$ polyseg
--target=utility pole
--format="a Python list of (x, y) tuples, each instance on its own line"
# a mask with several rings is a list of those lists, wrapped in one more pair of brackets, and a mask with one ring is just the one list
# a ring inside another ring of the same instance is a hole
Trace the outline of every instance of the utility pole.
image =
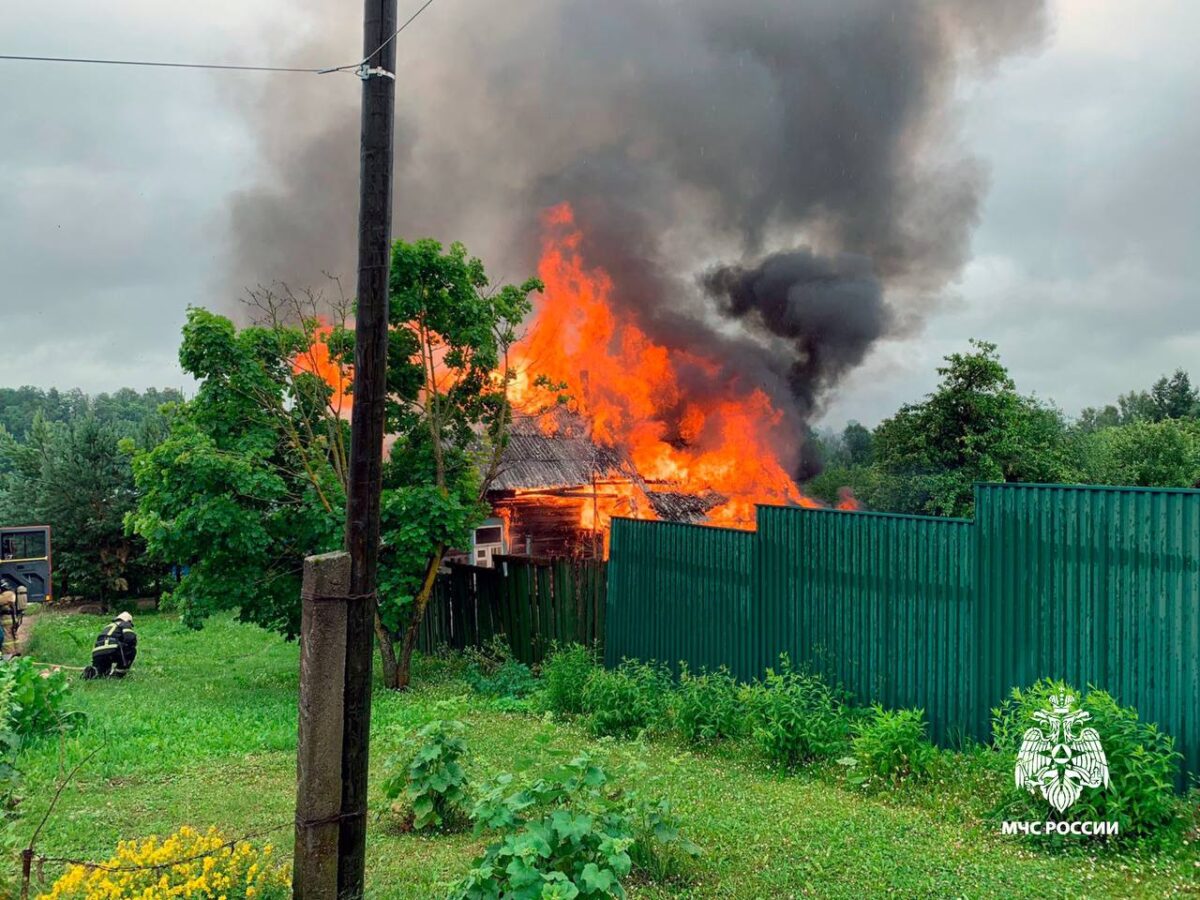
[(347, 611), (342, 760), (343, 787), (338, 842), (338, 899), (361, 900), (364, 889), (367, 812), (367, 793), (376, 579), (380, 534), (380, 505), (387, 362), (395, 78), (396, 0), (365, 0), (363, 42), (360, 186), (356, 329), (349, 484), (345, 545), (351, 556), (350, 601)]

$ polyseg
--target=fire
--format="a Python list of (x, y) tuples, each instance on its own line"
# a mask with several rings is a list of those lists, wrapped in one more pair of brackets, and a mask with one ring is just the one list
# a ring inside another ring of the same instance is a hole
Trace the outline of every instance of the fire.
[(304, 372), (316, 375), (326, 382), (333, 391), (329, 401), (330, 410), (339, 418), (350, 419), (353, 403), (351, 389), (352, 373), (351, 368), (331, 356), (327, 342), (333, 331), (333, 326), (323, 322), (314, 329), (310, 346), (293, 360), (294, 371), (298, 373)]
[(852, 488), (848, 487), (841, 487), (838, 492), (838, 502), (836, 505), (836, 509), (844, 511), (860, 511), (863, 507), (856, 497)]
[[(560, 552), (607, 553), (612, 517), (623, 516), (645, 519), (672, 518), (753, 530), (757, 504), (822, 506), (801, 492), (774, 447), (785, 444), (783, 414), (762, 389), (731, 385), (720, 363), (686, 348), (652, 339), (628, 310), (636, 304), (614, 305), (612, 279), (602, 269), (586, 265), (582, 252), (583, 236), (567, 203), (546, 210), (539, 273), (547, 288), (525, 335), (509, 353), (508, 393), (523, 428), (535, 428), (548, 437), (585, 438), (589, 446), (611, 451), (612, 463), (598, 466), (590, 483), (510, 490), (493, 505), (509, 536), (530, 534), (529, 518), (569, 526), (553, 533), (571, 535)], [(312, 346), (294, 360), (295, 371), (317, 374), (334, 389), (329, 406), (340, 416), (350, 416), (352, 368), (331, 358), (326, 342), (333, 328), (323, 323), (315, 330)], [(451, 376), (435, 354), (433, 376), (442, 390)], [(836, 508), (846, 510), (861, 508), (851, 492), (843, 488)], [(570, 398), (567, 415), (560, 415), (558, 400), (563, 384)]]
[[(784, 418), (761, 389), (733, 389), (723, 380), (721, 366), (684, 348), (670, 347), (651, 338), (629, 314), (612, 305), (612, 279), (601, 269), (587, 267), (581, 253), (582, 235), (569, 204), (548, 209), (539, 274), (546, 287), (544, 298), (524, 339), (514, 348), (515, 370), (511, 394), (517, 410), (535, 414), (551, 404), (546, 391), (535, 384), (536, 375), (568, 386), (573, 408), (589, 425), (593, 442), (625, 452), (650, 493), (658, 488), (720, 498), (705, 516), (708, 523), (753, 529), (756, 504), (820, 506), (799, 490), (771, 445)], [(585, 502), (585, 527), (607, 529), (609, 519), (637, 501), (626, 495), (641, 488), (632, 487), (619, 493), (620, 502), (599, 513)], [(545, 417), (547, 433), (557, 426), (553, 417)], [(648, 497), (635, 505), (644, 510), (652, 509)]]

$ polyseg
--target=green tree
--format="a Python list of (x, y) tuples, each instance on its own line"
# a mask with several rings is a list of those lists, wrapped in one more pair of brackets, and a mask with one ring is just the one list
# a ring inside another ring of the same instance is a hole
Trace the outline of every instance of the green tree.
[(150, 587), (158, 572), (144, 562), (144, 541), (124, 532), (124, 518), (136, 502), (129, 456), (119, 449), (116, 429), (88, 416), (62, 431), (43, 463), (37, 519), (53, 526), (55, 568), (66, 577), (62, 591), (97, 599), (106, 607), (115, 594), (140, 593)]
[(943, 380), (923, 403), (906, 405), (877, 428), (874, 437), (875, 460), (884, 474), (913, 477), (920, 489), (908, 492), (913, 499), (923, 497), (922, 511), (940, 515), (969, 516), (973, 511), (973, 483), (977, 481), (1047, 481), (1060, 479), (1069, 459), (1065, 425), (1059, 411), (1033, 398), (1019, 395), (993, 344), (972, 339), (970, 352), (951, 354), (937, 371)]
[(140, 393), (126, 387), (111, 394), (101, 394), (90, 397), (77, 388), (63, 393), (54, 388), (47, 390), (25, 386), (18, 388), (0, 388), (0, 425), (18, 440), (24, 440), (38, 414), (49, 423), (70, 425), (87, 417), (93, 417), (102, 424), (114, 426), (120, 437), (136, 437), (147, 423), (161, 423), (160, 408), (166, 403), (182, 400), (179, 391), (150, 389)]
[(1089, 407), (1083, 409), (1076, 424), (1079, 430), (1083, 432), (1090, 432), (1120, 424), (1121, 420), (1121, 414), (1116, 405), (1109, 404), (1101, 409)]
[(0, 524), (30, 524), (39, 519), (42, 503), (42, 473), (48, 461), (61, 426), (48, 422), (40, 410), (34, 412), (24, 440), (19, 440), (6, 430), (0, 431)]
[(848, 465), (859, 466), (870, 464), (873, 454), (873, 436), (870, 430), (856, 421), (850, 421), (842, 432), (841, 443)]
[(409, 243), (397, 240), (393, 249), (390, 291), (390, 317), (388, 431), (395, 437), (385, 475), (381, 569), (381, 615), (388, 632), (404, 629), (399, 658), (394, 665), (384, 654), (384, 675), (389, 686), (405, 689), (409, 683), (411, 657), (445, 551), (469, 545), (471, 529), (487, 515), (483, 499), (497, 468), (511, 418), (507, 392), (509, 376), (506, 352), (516, 337), (516, 329), (531, 308), (529, 295), (543, 286), (535, 278), (518, 285), (491, 287), (482, 263), (457, 243), (444, 250), (438, 242), (427, 239)]
[(157, 588), (162, 570), (148, 563), (141, 539), (124, 534), (123, 518), (135, 505), (135, 493), (128, 455), (119, 448), (119, 429), (86, 414), (67, 423), (48, 421), (40, 409), (35, 412), (24, 441), (19, 441), (0, 428), (0, 524), (48, 524), (53, 528), (55, 593), (61, 596), (74, 595), (98, 600), (104, 605), (116, 594), (141, 594)]
[(1157, 413), (1153, 400), (1147, 391), (1131, 391), (1118, 397), (1119, 423), (1124, 424), (1140, 421), (1155, 421)]
[(1191, 385), (1188, 373), (1178, 368), (1170, 377), (1163, 376), (1150, 388), (1150, 397), (1153, 404), (1155, 420), (1195, 418), (1200, 404), (1200, 393)]
[[(282, 297), (266, 291), (251, 295), (259, 324), (238, 331), (229, 320), (198, 308), (189, 311), (180, 357), (183, 368), (201, 382), (196, 397), (176, 409), (166, 441), (135, 456), (134, 471), (141, 498), (128, 522), (159, 558), (189, 568), (171, 598), (182, 605), (187, 622), (198, 624), (213, 610), (238, 608), (242, 618), (293, 636), (299, 625), (299, 580), (304, 556), (342, 545), (349, 436), (334, 382), (348, 378), (354, 334), (341, 323), (329, 330), (318, 326), (316, 298), (285, 292)], [(391, 287), (387, 423), (391, 452), (383, 470), (382, 541), (376, 627), (385, 681), (391, 687), (408, 686), (412, 651), (444, 552), (468, 544), (472, 528), (486, 514), (483, 498), (505, 444), (509, 422), (507, 350), (540, 282), (491, 287), (481, 263), (457, 243), (444, 251), (436, 241), (394, 244)], [(393, 643), (402, 634), (400, 653)]]
[(1099, 430), (1083, 437), (1081, 480), (1090, 483), (1166, 487), (1195, 487), (1200, 481), (1200, 425), (1193, 420), (1165, 419), (1158, 422), (1143, 421)]
[(300, 581), (304, 556), (340, 547), (343, 520), (346, 428), (328, 409), (334, 392), (322, 379), (297, 368), (296, 360), (316, 343), (316, 322), (308, 319), (291, 328), (276, 321), (238, 331), (230, 320), (202, 309), (190, 309), (179, 354), (182, 368), (201, 383), (194, 399), (176, 406), (165, 441), (134, 453), (133, 470), (140, 499), (126, 521), (129, 528), (143, 537), (155, 558), (187, 569), (176, 588), (163, 599), (181, 606), (185, 621), (196, 627), (213, 611), (237, 608), (242, 619), (293, 637), (298, 631)]

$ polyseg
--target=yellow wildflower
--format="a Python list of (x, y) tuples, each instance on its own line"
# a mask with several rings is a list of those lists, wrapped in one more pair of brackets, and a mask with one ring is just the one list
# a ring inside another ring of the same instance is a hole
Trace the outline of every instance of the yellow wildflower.
[(119, 841), (114, 857), (102, 863), (104, 869), (72, 865), (39, 900), (157, 900), (176, 897), (192, 900), (281, 900), (290, 896), (291, 878), (287, 866), (272, 864), (270, 845), (260, 850), (245, 841), (230, 847), (227, 837), (213, 827), (203, 834), (185, 825), (163, 841), (154, 836), (141, 841)]

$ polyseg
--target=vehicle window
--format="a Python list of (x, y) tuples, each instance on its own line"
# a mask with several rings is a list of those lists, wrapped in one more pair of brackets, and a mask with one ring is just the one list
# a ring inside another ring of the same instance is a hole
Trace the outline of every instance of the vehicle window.
[(43, 559), (47, 557), (47, 550), (46, 535), (44, 531), (32, 531), (28, 532), (14, 532), (3, 535), (0, 539), (0, 559)]

